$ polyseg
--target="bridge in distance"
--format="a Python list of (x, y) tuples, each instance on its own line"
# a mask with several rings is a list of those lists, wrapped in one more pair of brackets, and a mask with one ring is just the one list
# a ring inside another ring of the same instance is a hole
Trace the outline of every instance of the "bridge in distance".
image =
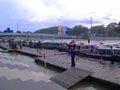
[[(41, 39), (84, 39), (86, 38), (82, 38), (79, 36), (75, 37), (77, 36), (72, 36), (61, 34), (42, 34), (28, 33), (0, 33), (0, 38), (16, 38), (16, 37), (20, 38), (18, 37), (23, 38), (34, 38), (38, 39), (36, 38)], [(90, 37), (91, 40), (120, 40), (120, 37)]]
[(15, 37), (13, 38), (18, 37), (30, 38), (34, 38), (47, 39), (71, 39), (76, 37), (67, 35), (59, 34), (40, 34), (26, 33), (0, 33), (0, 36), (1, 38), (6, 37)]

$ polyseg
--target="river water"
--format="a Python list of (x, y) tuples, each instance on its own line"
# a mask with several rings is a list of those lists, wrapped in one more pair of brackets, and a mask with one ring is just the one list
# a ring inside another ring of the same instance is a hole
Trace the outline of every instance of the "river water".
[(43, 72), (43, 73), (48, 75), (52, 77), (53, 76), (61, 72), (61, 70), (56, 69), (49, 66), (49, 68), (44, 68), (44, 66), (37, 64), (34, 62), (34, 58), (33, 57), (25, 56), (25, 55), (13, 52), (11, 53), (4, 53), (0, 52), (0, 60), (2, 63), (6, 63), (13, 64), (13, 63), (19, 66), (28, 67), (30, 67), (26, 69), (37, 71), (42, 72)]
[[(27, 40), (37, 41), (41, 40), (43, 42), (55, 42), (59, 43), (64, 42), (68, 43), (72, 42), (70, 41), (74, 39), (71, 39), (43, 39), (32, 37), (34, 38), (30, 38)], [(115, 40), (109, 39), (111, 40), (106, 40), (102, 39), (104, 40), (90, 40), (90, 44), (95, 44), (99, 45), (100, 43), (107, 44), (118, 44), (119, 43), (120, 45), (120, 40)], [(74, 38), (75, 42), (78, 43), (76, 44), (83, 43), (87, 44), (88, 42), (88, 40), (86, 39), (75, 39)], [(14, 38), (17, 40), (26, 40), (26, 38), (22, 37), (20, 38)]]
[[(116, 44), (120, 44), (120, 40), (92, 40), (91, 39), (90, 44), (94, 44), (98, 45), (102, 43), (105, 45), (109, 45), (107, 44), (111, 45)], [(42, 40), (45, 42), (57, 42), (61, 43), (62, 42), (70, 43), (72, 41), (70, 40), (74, 40), (73, 39), (54, 39), (52, 40)], [(87, 44), (88, 42), (88, 40), (86, 39), (74, 39), (75, 43), (76, 41), (76, 44), (83, 43)]]
[[(22, 54), (16, 53), (4, 53), (0, 52), (0, 60), (3, 60), (2, 63), (3, 61), (9, 63), (14, 63), (18, 65), (27, 66), (25, 67), (30, 66), (29, 69), (32, 70), (41, 72), (50, 76), (51, 77), (52, 77), (61, 72), (62, 72), (62, 71), (52, 67), (47, 67), (45, 70), (44, 66), (40, 65), (41, 64), (37, 64), (34, 62), (34, 58), (32, 57), (27, 56)], [(110, 90), (114, 89), (115, 90), (114, 88), (109, 86), (110, 85), (105, 85), (101, 83), (91, 80), (83, 80), (83, 81), (79, 83), (73, 87), (68, 90)]]

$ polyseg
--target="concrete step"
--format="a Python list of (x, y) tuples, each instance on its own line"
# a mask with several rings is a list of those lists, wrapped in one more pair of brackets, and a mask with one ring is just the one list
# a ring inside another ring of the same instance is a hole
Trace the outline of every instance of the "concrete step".
[(55, 76), (51, 78), (51, 80), (57, 83), (65, 88), (69, 88), (76, 84), (77, 83), (81, 81), (87, 77), (92, 73), (88, 71), (87, 71), (74, 67), (70, 68), (72, 69), (66, 70), (66, 71)]

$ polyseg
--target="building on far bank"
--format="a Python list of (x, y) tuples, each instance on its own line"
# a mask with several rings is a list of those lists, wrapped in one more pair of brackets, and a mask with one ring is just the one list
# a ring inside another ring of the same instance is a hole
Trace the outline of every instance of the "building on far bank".
[(64, 35), (68, 35), (68, 30), (66, 26), (58, 26), (58, 34)]
[(2, 32), (7, 33), (14, 33), (12, 32), (14, 31), (9, 28), (8, 28)]

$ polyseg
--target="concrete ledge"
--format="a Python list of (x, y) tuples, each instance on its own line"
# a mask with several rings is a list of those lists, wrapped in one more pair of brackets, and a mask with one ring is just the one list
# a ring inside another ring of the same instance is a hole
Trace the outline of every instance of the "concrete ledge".
[(78, 68), (73, 67), (71, 68), (70, 69), (65, 71), (65, 72), (59, 74), (51, 78), (51, 80), (52, 80), (65, 88), (69, 88), (76, 84), (77, 83), (81, 81), (89, 76), (90, 76), (91, 72), (90, 72), (83, 70), (82, 70)]
[[(46, 62), (46, 64), (51, 66), (62, 70), (63, 71), (67, 70), (67, 69), (61, 66), (56, 65), (51, 63)], [(44, 63), (44, 60), (40, 59), (37, 57), (35, 59), (36, 64), (37, 63), (42, 63), (44, 66), (45, 61)]]

